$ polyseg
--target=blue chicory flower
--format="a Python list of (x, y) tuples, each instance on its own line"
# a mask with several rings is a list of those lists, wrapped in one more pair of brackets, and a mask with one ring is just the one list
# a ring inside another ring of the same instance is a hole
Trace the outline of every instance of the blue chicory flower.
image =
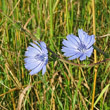
[(26, 52), (25, 53), (26, 58), (24, 59), (25, 63), (25, 67), (27, 70), (31, 70), (32, 71), (28, 74), (33, 75), (37, 73), (41, 70), (42, 70), (42, 74), (43, 76), (46, 71), (46, 65), (48, 61), (48, 52), (46, 46), (47, 45), (43, 42), (38, 43), (37, 41), (33, 41), (37, 44), (31, 43), (30, 42), (31, 46), (28, 47)]
[(72, 59), (80, 58), (81, 61), (86, 59), (86, 55), (88, 57), (90, 57), (93, 51), (93, 46), (92, 46), (95, 41), (95, 39), (94, 35), (89, 35), (81, 29), (79, 29), (78, 32), (79, 38), (72, 34), (71, 34), (67, 36), (67, 40), (64, 39), (62, 43), (63, 43), (64, 46), (62, 48), (62, 52), (64, 52), (64, 56), (69, 57), (69, 60), (74, 60)]

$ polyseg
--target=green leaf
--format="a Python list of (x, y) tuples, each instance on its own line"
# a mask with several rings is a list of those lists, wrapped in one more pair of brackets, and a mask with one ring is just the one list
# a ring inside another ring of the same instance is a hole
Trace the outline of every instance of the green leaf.
[(94, 104), (94, 106), (95, 106), (103, 95), (110, 85), (109, 83), (102, 91), (97, 99)]

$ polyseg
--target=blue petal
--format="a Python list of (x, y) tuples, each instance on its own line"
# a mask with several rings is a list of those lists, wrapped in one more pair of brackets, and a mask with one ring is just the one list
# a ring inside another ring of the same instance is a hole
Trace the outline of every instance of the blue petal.
[(76, 52), (72, 52), (74, 53), (64, 53), (64, 56), (69, 57), (73, 56), (74, 55), (78, 53)]
[(30, 43), (35, 49), (36, 47), (36, 51), (37, 50), (40, 52), (42, 52), (40, 48), (35, 44), (34, 43)]
[(73, 44), (70, 42), (64, 39), (63, 40), (62, 44), (65, 46), (70, 47), (72, 47)]
[(46, 45), (45, 42), (40, 42), (41, 47), (45, 47), (46, 49)]
[(27, 57), (29, 55), (30, 56), (29, 54), (33, 53), (32, 54), (34, 55), (40, 53), (37, 49), (30, 46), (27, 48), (27, 54), (26, 52), (27, 56), (26, 54)]
[(46, 46), (47, 45), (43, 42), (40, 42), (40, 45), (42, 49), (45, 53), (48, 53)]
[(25, 68), (29, 70), (31, 70), (39, 66), (42, 62), (40, 61), (36, 61), (38, 62), (27, 63), (25, 64)]
[(48, 56), (45, 61), (44, 65), (47, 65), (48, 61)]
[(45, 61), (45, 66), (48, 62), (48, 56)]
[(71, 51), (79, 52), (79, 50), (72, 48), (65, 47), (63, 46), (61, 50), (63, 52), (73, 52)]
[(72, 34), (71, 34), (67, 36), (67, 40), (70, 42), (71, 42), (77, 47), (78, 46), (80, 42), (79, 38)]
[(63, 43), (63, 45), (69, 48), (72, 48), (77, 49), (77, 46), (75, 45), (71, 42), (64, 39), (62, 43)]
[(74, 55), (78, 53), (79, 52), (73, 51), (69, 52), (65, 52), (64, 55), (64, 56), (69, 57)]
[(42, 75), (44, 75), (46, 71), (46, 65), (44, 65), (42, 71)]
[(78, 34), (80, 39), (83, 43), (87, 43), (84, 41), (88, 38), (86, 37), (87, 35), (88, 34), (81, 29), (78, 29)]
[(76, 54), (69, 58), (69, 60), (72, 60), (78, 58), (83, 54), (79, 52), (79, 53)]
[(95, 40), (95, 36), (93, 35), (89, 36), (88, 37), (86, 45), (88, 49), (90, 47), (94, 44)]
[(80, 56), (80, 59), (81, 61), (86, 59), (86, 54), (84, 54)]
[(36, 59), (32, 57), (27, 57), (29, 58), (24, 58), (25, 63), (37, 62), (36, 61)]
[(62, 47), (62, 50), (61, 48), (62, 52), (65, 52), (64, 55), (65, 56), (67, 57), (72, 56), (78, 53), (79, 51), (80, 53), (80, 51), (73, 48)]
[(25, 52), (25, 56), (28, 56), (33, 57), (37, 54), (33, 52), (28, 50), (28, 51)]
[(90, 57), (93, 51), (93, 47), (92, 47), (88, 49), (85, 53), (88, 57)]
[(44, 66), (44, 62), (41, 63), (34, 69), (28, 74), (32, 75), (38, 73), (43, 67)]

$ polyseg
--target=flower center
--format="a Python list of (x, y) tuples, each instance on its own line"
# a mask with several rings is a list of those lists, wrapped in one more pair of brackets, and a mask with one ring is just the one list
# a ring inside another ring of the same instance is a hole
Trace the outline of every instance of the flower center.
[(87, 49), (85, 45), (86, 44), (81, 43), (78, 48), (79, 51), (83, 53), (85, 53), (85, 52)]
[(45, 54), (37, 54), (35, 57), (35, 59), (40, 61), (44, 62), (47, 58)]

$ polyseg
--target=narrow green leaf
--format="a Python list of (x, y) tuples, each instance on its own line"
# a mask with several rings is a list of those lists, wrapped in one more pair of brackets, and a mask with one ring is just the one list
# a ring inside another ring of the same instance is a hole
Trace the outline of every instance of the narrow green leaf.
[(109, 83), (102, 91), (97, 99), (94, 104), (94, 106), (95, 106), (103, 95), (110, 85)]

